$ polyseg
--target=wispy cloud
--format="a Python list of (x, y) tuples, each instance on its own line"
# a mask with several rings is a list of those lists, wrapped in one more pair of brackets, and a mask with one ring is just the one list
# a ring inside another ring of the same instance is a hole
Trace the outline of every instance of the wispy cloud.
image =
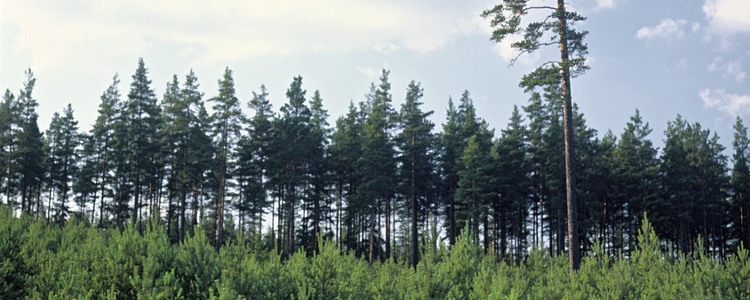
[(13, 50), (18, 54), (30, 55), (34, 69), (65, 68), (84, 63), (91, 65), (103, 64), (114, 59), (128, 59), (164, 44), (177, 45), (176, 54), (188, 56), (197, 64), (218, 64), (245, 60), (254, 57), (315, 51), (344, 52), (355, 50), (393, 51), (397, 49), (425, 52), (438, 49), (463, 35), (479, 34), (483, 32), (475, 20), (486, 4), (456, 5), (448, 3), (428, 5), (427, 1), (402, 1), (390, 0), (374, 2), (362, 0), (221, 1), (177, 0), (152, 1), (148, 0), (118, 0), (106, 1), (84, 0), (65, 2), (34, 0), (4, 0), (0, 19), (3, 25), (18, 29), (13, 39)]
[(727, 114), (730, 116), (742, 116), (750, 113), (750, 95), (743, 95), (726, 93), (724, 89), (712, 90), (707, 88), (699, 92), (699, 96), (706, 108), (714, 109)]
[(357, 70), (362, 73), (371, 78), (376, 78), (376, 77), (378, 73), (375, 69), (367, 67), (356, 67)]
[(746, 76), (746, 72), (743, 71), (741, 63), (738, 61), (727, 61), (725, 62), (723, 58), (719, 56), (717, 56), (708, 67), (708, 72), (723, 72), (727, 76), (733, 77), (737, 82), (742, 82)]
[(684, 30), (681, 28), (688, 23), (684, 20), (675, 20), (668, 18), (663, 20), (655, 26), (651, 27), (644, 27), (640, 28), (636, 34), (636, 38), (644, 40), (652, 40), (659, 39), (670, 40), (676, 38), (680, 38), (684, 36)]

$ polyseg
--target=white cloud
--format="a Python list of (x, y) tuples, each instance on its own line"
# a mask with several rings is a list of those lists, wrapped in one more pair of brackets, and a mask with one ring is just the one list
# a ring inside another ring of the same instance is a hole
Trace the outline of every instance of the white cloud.
[(377, 74), (378, 76), (378, 71), (372, 68), (360, 67), (356, 67), (357, 70), (362, 73), (371, 78), (376, 78)]
[(727, 76), (734, 77), (735, 81), (739, 82), (743, 81), (746, 76), (746, 72), (743, 71), (741, 63), (738, 61), (731, 61), (725, 62), (722, 57), (718, 56), (712, 62), (708, 67), (708, 72), (723, 72)]
[(315, 51), (344, 52), (355, 50), (391, 51), (404, 48), (417, 52), (433, 51), (463, 35), (479, 34), (483, 32), (475, 20), (487, 3), (474, 3), (470, 5), (434, 4), (426, 0), (404, 2), (393, 0), (382, 1), (346, 0), (238, 1), (166, 0), (162, 1), (140, 0), (114, 0), (110, 1), (76, 0), (61, 2), (37, 0), (3, 0), (2, 25), (17, 28), (19, 32), (12, 38), (15, 55), (30, 54), (33, 69), (60, 69), (78, 64), (103, 65), (113, 59), (130, 59), (160, 45), (177, 45), (176, 55), (188, 56), (198, 64), (214, 64), (244, 60), (253, 57)]
[(701, 28), (701, 24), (696, 22), (697, 23), (692, 23), (692, 31), (694, 32), (698, 32)]
[(616, 0), (596, 0), (597, 4), (596, 10), (597, 9), (607, 9), (614, 8), (616, 5)]
[(715, 34), (724, 35), (738, 33), (742, 32), (746, 33), (750, 32), (750, 1), (744, 0), (706, 0), (703, 7), (703, 11), (708, 21), (708, 26), (711, 32)]
[(670, 40), (674, 38), (680, 38), (684, 36), (684, 32), (681, 28), (688, 23), (684, 20), (672, 20), (671, 17), (663, 20), (657, 25), (653, 27), (644, 27), (640, 28), (636, 34), (637, 39), (646, 39), (650, 40), (657, 39), (661, 39)]
[(699, 96), (704, 104), (704, 107), (718, 110), (732, 116), (742, 116), (750, 113), (750, 95), (729, 94), (723, 89), (715, 90), (713, 91), (707, 88), (699, 92)]

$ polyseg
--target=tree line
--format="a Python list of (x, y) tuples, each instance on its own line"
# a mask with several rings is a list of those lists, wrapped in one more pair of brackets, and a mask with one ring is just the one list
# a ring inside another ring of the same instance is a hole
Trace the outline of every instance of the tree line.
[[(192, 70), (182, 82), (174, 75), (160, 100), (154, 93), (147, 69), (140, 59), (126, 96), (121, 95), (117, 74), (101, 96), (97, 119), (88, 133), (80, 130), (70, 104), (53, 115), (48, 131), (40, 132), (33, 90), (37, 80), (29, 69), (23, 87), (16, 95), (6, 89), (0, 109), (1, 164), (0, 195), (13, 212), (62, 225), (73, 215), (98, 228), (123, 228), (129, 223), (143, 231), (149, 218), (162, 219), (170, 243), (182, 243), (199, 224), (216, 250), (226, 244), (227, 235), (241, 235), (245, 241), (274, 249), (286, 257), (298, 250), (311, 254), (319, 250), (319, 238), (333, 240), (340, 251), (366, 258), (370, 264), (391, 258), (416, 266), (423, 246), (441, 239), (453, 246), (462, 230), (485, 252), (519, 264), (536, 245), (553, 257), (567, 253), (566, 171), (564, 154), (563, 95), (558, 85), (529, 89), (527, 106), (514, 107), (506, 127), (497, 132), (478, 116), (468, 90), (455, 102), (449, 98), (446, 119), (438, 132), (430, 118), (432, 111), (423, 111), (423, 90), (419, 82), (411, 81), (402, 106), (394, 108), (388, 70), (384, 70), (362, 101), (350, 103), (348, 112), (330, 124), (320, 91), (308, 95), (299, 76), (294, 78), (285, 95), (288, 101), (276, 112), (263, 85), (245, 104), (255, 114), (246, 116), (237, 97), (232, 72), (228, 67), (219, 81), (216, 96), (206, 98)], [(746, 126), (737, 117), (731, 159), (726, 156), (716, 134), (679, 116), (668, 122), (663, 150), (656, 149), (648, 137), (652, 131), (637, 110), (618, 137), (609, 130), (601, 138), (572, 104), (576, 165), (578, 240), (582, 253), (591, 253), (599, 243), (607, 253), (621, 251), (627, 255), (638, 248), (637, 229), (647, 214), (664, 248), (695, 254), (699, 250), (722, 259), (750, 241), (748, 141)]]

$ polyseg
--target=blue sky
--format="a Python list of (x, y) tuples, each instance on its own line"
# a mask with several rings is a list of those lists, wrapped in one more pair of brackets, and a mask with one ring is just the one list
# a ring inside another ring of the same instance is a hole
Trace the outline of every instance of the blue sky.
[[(40, 128), (47, 128), (53, 114), (71, 102), (82, 129), (88, 130), (96, 117), (99, 98), (117, 72), (121, 77), (120, 92), (126, 96), (139, 57), (143, 57), (159, 99), (174, 73), (182, 80), (192, 67), (207, 98), (217, 94), (217, 82), (226, 66), (233, 70), (238, 97), (245, 104), (264, 83), (276, 110), (287, 101), (283, 95), (295, 75), (303, 75), (303, 86), (309, 94), (318, 89), (331, 116), (330, 123), (345, 112), (350, 101), (360, 102), (383, 68), (390, 69), (395, 108), (401, 106), (409, 81), (422, 82), (425, 108), (434, 111), (433, 122), (443, 124), (448, 97), (459, 98), (463, 90), (469, 90), (480, 115), (496, 129), (505, 128), (514, 104), (525, 105), (529, 97), (517, 86), (521, 76), (540, 63), (560, 57), (555, 48), (522, 58), (512, 67), (507, 66), (514, 54), (507, 45), (489, 42), (491, 27), (478, 14), (500, 1), (465, 0), (399, 1), (324, 0), (263, 1), (121, 0), (106, 1), (78, 0), (66, 1), (4, 0), (0, 5), (0, 87), (17, 93), (24, 80), (24, 70), (31, 67), (38, 81), (34, 94), (39, 103)], [(654, 130), (650, 138), (660, 147), (668, 120), (674, 120), (678, 114), (718, 133), (723, 144), (731, 149), (732, 129), (736, 115), (750, 119), (750, 0), (726, 0), (638, 1), (630, 0), (571, 0), (566, 6), (589, 18), (578, 27), (588, 31), (590, 72), (572, 81), (572, 94), (589, 124), (603, 135), (609, 128), (618, 135), (637, 107)]]

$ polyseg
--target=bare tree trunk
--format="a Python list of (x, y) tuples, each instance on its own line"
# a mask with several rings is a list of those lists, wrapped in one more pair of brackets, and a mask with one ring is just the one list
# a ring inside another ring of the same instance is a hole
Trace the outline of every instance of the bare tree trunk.
[(369, 265), (372, 266), (374, 247), (374, 240), (375, 218), (375, 208), (374, 199), (373, 201), (372, 200), (373, 204), (371, 211), (370, 233), (369, 236)]
[[(411, 223), (412, 232), (411, 241), (412, 246), (411, 261), (414, 268), (416, 271), (418, 260), (418, 237), (417, 216), (415, 181), (415, 169), (414, 156), (412, 153), (411, 174), (411, 190), (412, 194), (411, 205)], [(414, 136), (412, 136), (412, 145), (414, 145)]]
[(580, 265), (580, 259), (578, 233), (576, 192), (575, 171), (574, 128), (572, 118), (572, 108), (570, 88), (570, 81), (568, 61), (567, 34), (564, 0), (558, 0), (558, 4), (560, 31), (560, 38), (562, 85), (562, 89), (564, 105), (564, 124), (565, 146), (566, 181), (567, 203), (568, 227), (568, 240), (570, 273), (572, 278), (575, 271), (579, 269)]

